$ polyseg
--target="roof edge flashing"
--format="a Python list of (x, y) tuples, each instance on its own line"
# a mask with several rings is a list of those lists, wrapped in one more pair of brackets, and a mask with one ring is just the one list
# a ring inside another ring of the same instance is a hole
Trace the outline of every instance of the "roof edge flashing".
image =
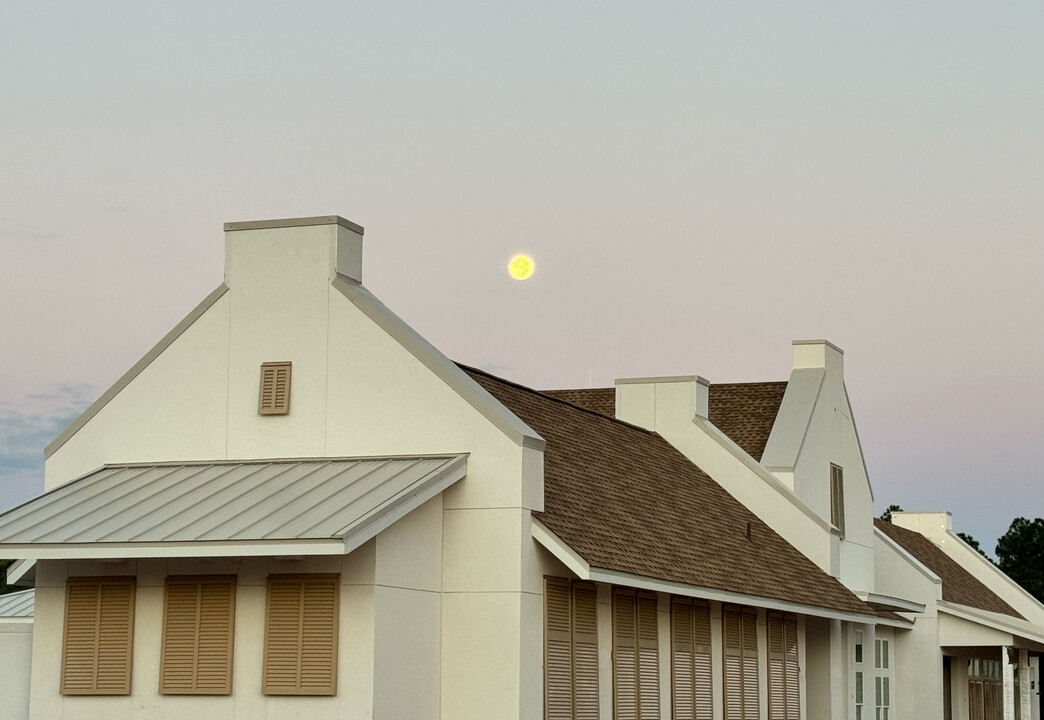
[(364, 235), (364, 230), (362, 226), (337, 215), (329, 215), (325, 216), (317, 216), (293, 218), (287, 218), (251, 221), (229, 222), (224, 223), (224, 231), (229, 232), (251, 230), (274, 229), (328, 225), (338, 225), (360, 235)]

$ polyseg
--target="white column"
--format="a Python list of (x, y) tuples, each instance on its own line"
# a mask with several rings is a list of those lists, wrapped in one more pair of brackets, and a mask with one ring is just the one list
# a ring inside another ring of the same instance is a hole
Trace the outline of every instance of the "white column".
[(1016, 720), (1015, 711), (1014, 684), (1014, 667), (1009, 658), (1009, 649), (1006, 645), (1001, 647), (1003, 691), (1003, 716), (1004, 720)]
[(1024, 649), (1019, 649), (1019, 697), (1020, 701), (1018, 717), (1022, 720), (1030, 720), (1031, 716), (1031, 698), (1030, 679), (1031, 679), (1028, 650)]

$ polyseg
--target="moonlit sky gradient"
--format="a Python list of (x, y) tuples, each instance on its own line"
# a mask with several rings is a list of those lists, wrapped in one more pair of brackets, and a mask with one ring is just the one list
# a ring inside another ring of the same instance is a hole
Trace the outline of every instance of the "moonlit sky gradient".
[[(989, 551), (1014, 516), (1044, 516), (1044, 321), (1044, 4), (1037, 2), (528, 2), (524, 3), (0, 2), (0, 508), (41, 491), (42, 448), (222, 280), (222, 222), (337, 213), (366, 226), (365, 283), (448, 356), (538, 388), (608, 386), (615, 377), (698, 373), (715, 382), (787, 379), (793, 338), (826, 337), (846, 350), (846, 377), (880, 513), (891, 502), (910, 510), (953, 510), (955, 528), (975, 535)], [(531, 253), (540, 270), (524, 284), (510, 280), (504, 264), (519, 251)]]

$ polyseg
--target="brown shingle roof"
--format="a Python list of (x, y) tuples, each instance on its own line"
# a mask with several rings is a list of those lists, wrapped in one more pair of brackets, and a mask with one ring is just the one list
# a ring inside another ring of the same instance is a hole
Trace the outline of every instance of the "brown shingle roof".
[(783, 381), (775, 382), (721, 384), (711, 384), (709, 395), (709, 420), (753, 458), (760, 461), (777, 415), (788, 383)]
[(926, 537), (918, 532), (897, 526), (885, 520), (875, 519), (874, 526), (893, 540), (934, 573), (942, 579), (942, 599), (946, 601), (1021, 618), (1020, 614)]
[[(711, 384), (709, 388), (709, 420), (726, 435), (755, 459), (760, 461), (787, 386), (787, 381), (775, 382)], [(610, 417), (615, 417), (615, 388), (592, 388), (545, 391), (546, 395), (595, 411)]]
[[(872, 616), (875, 612), (780, 537), (659, 435), (472, 369), (464, 368), (474, 379), (546, 440), (544, 459), (545, 511), (534, 515), (594, 567), (653, 578)], [(751, 540), (746, 537), (748, 522), (752, 528)]]

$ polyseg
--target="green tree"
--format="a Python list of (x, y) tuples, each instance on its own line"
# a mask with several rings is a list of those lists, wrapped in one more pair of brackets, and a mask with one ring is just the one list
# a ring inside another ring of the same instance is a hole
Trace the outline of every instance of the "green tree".
[(999, 568), (1038, 600), (1044, 601), (1044, 519), (1038, 518), (1031, 520), (1018, 516), (1012, 522), (1008, 530), (997, 542), (996, 551)]
[(882, 514), (880, 518), (888, 522), (891, 522), (893, 512), (901, 512), (904, 510), (900, 505), (894, 504), (888, 506), (886, 510)]
[(992, 563), (994, 561), (981, 549), (979, 541), (970, 535), (962, 532), (956, 532), (957, 536), (981, 555)]

